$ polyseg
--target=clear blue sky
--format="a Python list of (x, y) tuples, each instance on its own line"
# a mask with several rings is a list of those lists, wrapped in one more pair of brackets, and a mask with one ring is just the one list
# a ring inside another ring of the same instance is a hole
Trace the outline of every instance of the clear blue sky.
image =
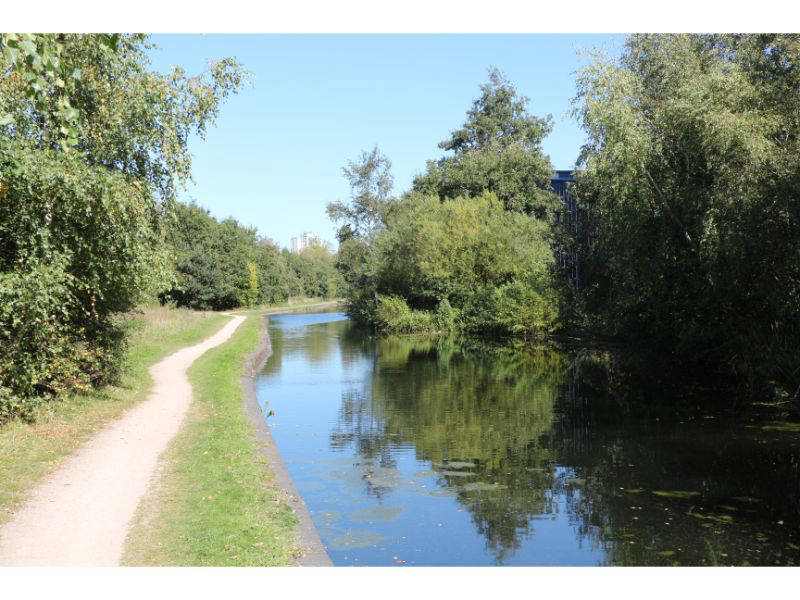
[(201, 35), (154, 35), (160, 50), (152, 53), (153, 67), (160, 71), (179, 64), (191, 75), (203, 70), (208, 59), (235, 56), (253, 76), (253, 84), (225, 102), (216, 126), (210, 130), (205, 141), (191, 140), (195, 181), (183, 195), (183, 199), (193, 199), (220, 218), (231, 216), (287, 247), (291, 237), (310, 230), (335, 244), (335, 229), (325, 214), (326, 203), (350, 196), (341, 171), (345, 163), (377, 144), (392, 161), (396, 192), (405, 191), (427, 160), (443, 155), (436, 145), (463, 122), (466, 113), (492, 65), (501, 68), (521, 93), (531, 98), (529, 109), (535, 115), (552, 114), (556, 126), (543, 145), (555, 168), (572, 168), (585, 135), (567, 114), (574, 91), (574, 72), (587, 61), (578, 52), (596, 47), (620, 48), (622, 36), (594, 35)]

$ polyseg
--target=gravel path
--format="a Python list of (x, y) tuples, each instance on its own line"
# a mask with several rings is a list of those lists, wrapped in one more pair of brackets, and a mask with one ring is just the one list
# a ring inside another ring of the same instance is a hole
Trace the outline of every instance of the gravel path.
[(191, 401), (191, 389), (186, 372), (190, 365), (206, 351), (226, 341), (245, 319), (235, 315), (221, 330), (199, 344), (179, 350), (149, 369), (155, 384), (148, 398), (128, 411), (117, 421), (97, 434), (33, 491), (29, 499), (0, 530), (0, 565), (78, 566), (119, 565), (131, 520), (140, 501), (148, 489), (158, 458), (178, 431)]

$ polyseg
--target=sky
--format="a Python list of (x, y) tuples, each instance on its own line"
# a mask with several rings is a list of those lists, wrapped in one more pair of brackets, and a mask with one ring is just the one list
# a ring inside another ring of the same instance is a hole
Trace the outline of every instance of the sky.
[(345, 164), (376, 145), (391, 159), (396, 194), (408, 190), (415, 175), (424, 170), (426, 161), (444, 155), (436, 145), (461, 125), (491, 66), (501, 68), (520, 93), (530, 98), (529, 111), (538, 116), (552, 114), (555, 128), (542, 144), (556, 170), (573, 167), (585, 137), (577, 122), (568, 115), (575, 92), (575, 72), (588, 62), (585, 52), (597, 47), (618, 53), (623, 36), (547, 34), (517, 35), (220, 35), (180, 34), (152, 36), (159, 49), (151, 52), (152, 67), (160, 72), (178, 64), (191, 76), (205, 70), (208, 60), (234, 56), (252, 76), (252, 83), (226, 100), (206, 139), (190, 139), (195, 183), (181, 194), (182, 201), (193, 200), (219, 218), (232, 217), (287, 248), (291, 238), (309, 230), (335, 245), (335, 228), (324, 209), (329, 202), (348, 199), (350, 190), (341, 172)]

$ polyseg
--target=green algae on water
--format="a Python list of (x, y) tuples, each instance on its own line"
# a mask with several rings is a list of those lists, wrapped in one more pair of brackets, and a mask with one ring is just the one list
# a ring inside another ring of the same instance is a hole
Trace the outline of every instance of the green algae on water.
[(438, 472), (439, 475), (443, 475), (451, 477), (468, 477), (477, 475), (471, 472), (461, 471), (451, 471), (442, 471)]
[(660, 497), (670, 498), (685, 499), (689, 499), (700, 495), (700, 493), (696, 491), (683, 491), (675, 490), (667, 491), (659, 490), (655, 490), (651, 493)]
[(375, 506), (377, 507), (368, 508), (357, 511), (351, 514), (350, 517), (353, 521), (366, 522), (377, 522), (375, 521), (386, 522), (394, 520), (404, 511), (401, 507), (389, 506)]
[(471, 483), (467, 483), (459, 488), (463, 491), (470, 492), (481, 491), (495, 491), (500, 490), (505, 488), (506, 486), (499, 484), (491, 484), (483, 482), (475, 482)]
[(373, 532), (365, 530), (350, 530), (346, 534), (335, 537), (331, 541), (331, 546), (337, 550), (343, 550), (373, 546), (384, 539), (384, 537)]

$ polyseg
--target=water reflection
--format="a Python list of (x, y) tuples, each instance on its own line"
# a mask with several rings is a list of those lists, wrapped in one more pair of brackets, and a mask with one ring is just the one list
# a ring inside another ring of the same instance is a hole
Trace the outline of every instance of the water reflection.
[(277, 444), (336, 564), (793, 564), (800, 558), (798, 433), (763, 429), (764, 415), (720, 410), (713, 412), (653, 397), (643, 403), (609, 377), (600, 354), (489, 346), (458, 339), (392, 338), (379, 340), (341, 320), (341, 315), (288, 315), (270, 319), (273, 353), (260, 382), (260, 398), (277, 414), (271, 424)]

